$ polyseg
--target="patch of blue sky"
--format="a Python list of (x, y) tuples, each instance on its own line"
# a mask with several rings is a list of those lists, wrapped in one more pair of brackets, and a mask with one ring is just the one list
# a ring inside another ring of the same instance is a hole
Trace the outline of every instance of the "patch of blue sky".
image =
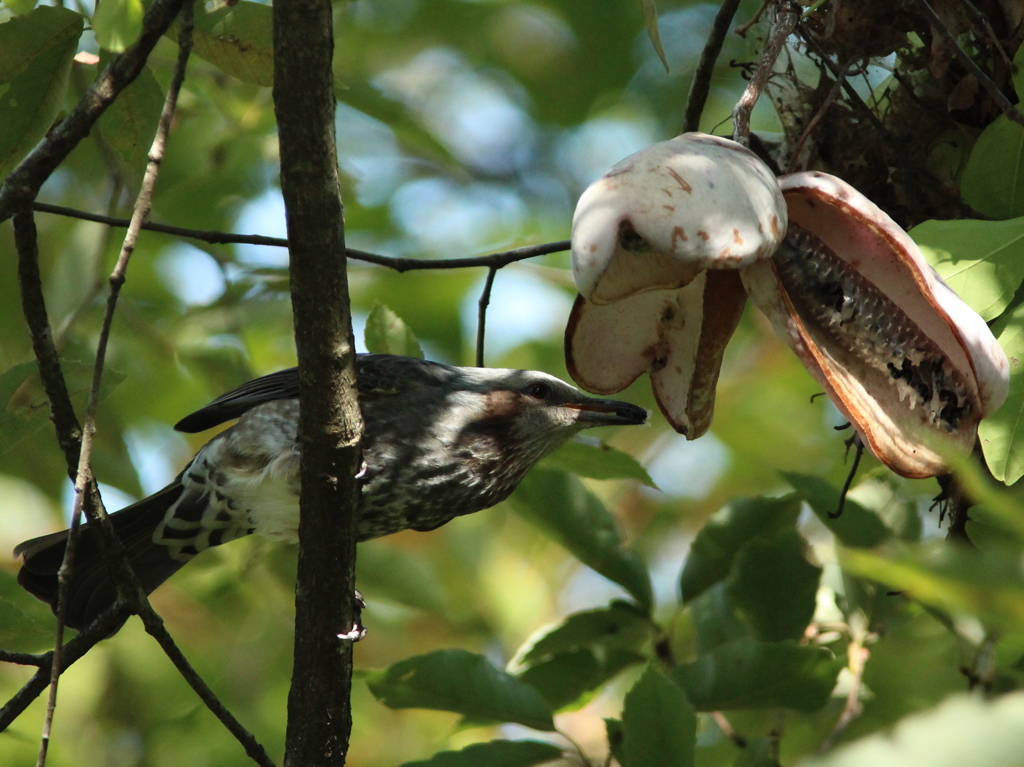
[[(526, 342), (547, 339), (554, 335), (560, 335), (572, 306), (572, 299), (564, 292), (552, 286), (527, 270), (512, 268), (501, 269), (496, 276), (487, 313), (486, 334), (486, 357), (493, 359)], [(478, 318), (478, 301), (487, 275), (481, 275), (480, 281), (467, 293), (460, 310), (465, 337), (476, 338)]]
[(673, 433), (666, 434), (654, 443), (648, 451), (647, 459), (642, 461), (654, 482), (664, 495), (684, 499), (702, 499), (713, 489), (728, 467), (730, 456), (728, 448), (710, 431), (697, 441), (688, 441), (681, 436)]
[[(134, 503), (137, 499), (114, 486), (99, 482), (98, 487), (105, 506), (109, 514)], [(63, 485), (64, 489), (62, 493), (62, 506), (66, 525), (70, 525), (75, 501), (74, 484), (70, 480)]]
[[(280, 190), (276, 187), (272, 187), (243, 207), (235, 223), (235, 231), (241, 234), (255, 234), (272, 237), (287, 238), (284, 205)], [(287, 248), (243, 244), (235, 245), (238, 260), (246, 266), (257, 268), (262, 267), (287, 268), (288, 264)]]
[(556, 160), (561, 171), (580, 191), (605, 173), (615, 164), (629, 155), (663, 138), (661, 130), (653, 116), (640, 112), (626, 111), (596, 117), (565, 133), (558, 141)]
[(495, 174), (507, 174), (524, 165), (533, 150), (537, 135), (535, 125), (524, 107), (526, 98), (521, 88), (510, 79), (495, 72), (483, 72), (475, 68), (456, 52), (446, 48), (432, 48), (422, 52), (401, 66), (388, 70), (377, 77), (374, 83), (390, 96), (401, 101), (420, 118), (433, 135), (461, 162), (480, 171)]
[(451, 257), (475, 255), (502, 245), (522, 229), (528, 218), (528, 208), (516, 193), (501, 185), (483, 183), (463, 184), (444, 178), (423, 178), (407, 183), (397, 190), (390, 203), (392, 219), (409, 241), (406, 246), (413, 256), (417, 252), (442, 257)]
[(214, 301), (222, 295), (226, 287), (225, 273), (209, 254), (183, 241), (178, 241), (161, 254), (156, 264), (156, 269), (167, 285), (183, 303), (194, 305), (206, 305)]

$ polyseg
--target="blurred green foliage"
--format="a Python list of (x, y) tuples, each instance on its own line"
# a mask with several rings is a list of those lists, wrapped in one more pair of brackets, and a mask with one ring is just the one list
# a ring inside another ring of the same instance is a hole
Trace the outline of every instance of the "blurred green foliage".
[[(841, 519), (831, 520), (846, 473), (841, 418), (760, 316), (748, 311), (726, 354), (712, 432), (694, 444), (669, 431), (642, 379), (619, 396), (654, 410), (651, 427), (600, 434), (608, 444), (572, 443), (533, 472), (510, 502), (428, 533), (404, 533), (362, 545), (357, 569), (369, 635), (357, 645), (351, 765), (533, 765), (578, 749), (597, 764), (610, 752), (626, 767), (653, 765), (954, 764), (1019, 764), (1022, 712), (1018, 692), (991, 703), (964, 692), (1005, 693), (1020, 688), (1024, 657), (1024, 578), (1018, 489), (991, 491), (969, 527), (980, 552), (957, 551), (941, 541), (936, 483), (895, 478), (867, 456)], [(337, 128), (349, 246), (388, 254), (426, 258), (471, 255), (567, 237), (575, 199), (589, 182), (629, 152), (678, 132), (689, 84), (717, 5), (681, 0), (657, 2), (661, 52), (652, 46), (651, 2), (379, 0), (336, 4)], [(210, 435), (178, 436), (168, 425), (247, 378), (294, 364), (285, 252), (267, 247), (210, 244), (144, 232), (133, 257), (111, 338), (93, 462), (110, 507), (160, 488)], [(154, 220), (197, 229), (281, 235), (268, 5), (242, 1), (197, 7), (196, 45), (154, 199)], [(282, 755), (291, 654), (294, 550), (259, 540), (244, 540), (202, 556), (153, 595), (154, 604), (200, 674), (277, 760)], [(49, 765), (245, 765), (243, 750), (204, 707), (134, 620), (62, 677)], [(91, 83), (101, 63), (131, 36), (138, 4), (106, 2), (84, 37), (80, 13), (4, 2), (0, 30), (0, 169), (9, 170)], [(998, 117), (982, 133), (962, 172), (964, 199), (991, 220), (927, 222), (914, 231), (946, 278), (996, 327), (1017, 371), (1020, 350), (1020, 127)], [(10, 224), (0, 244), (0, 550), (63, 525), (70, 491), (20, 313)], [(362, 344), (471, 365), (484, 270), (396, 272), (352, 261), (352, 303)], [(127, 216), (177, 47), (170, 37), (159, 44), (148, 66), (42, 189), (44, 202)], [(38, 213), (41, 267), (50, 320), (76, 406), (84, 404), (109, 272), (120, 246), (120, 229)], [(566, 253), (503, 268), (497, 275), (487, 326), (487, 364), (543, 369), (566, 378), (561, 333), (574, 292)], [(0, 560), (0, 647), (42, 652), (52, 640), (52, 616), (18, 587), (10, 558)], [(1019, 426), (1024, 389), (1015, 375), (1008, 404), (981, 432), (995, 478), (1012, 483), (1024, 473)], [(727, 62), (754, 59), (764, 22), (746, 38), (727, 36), (702, 124), (707, 131), (725, 122), (745, 82)], [(32, 763), (43, 709), (40, 699), (0, 737), (0, 764)], [(0, 666), (0, 693), (6, 701), (29, 676), (29, 668)], [(814, 757), (845, 711), (858, 713), (835, 738), (856, 744)], [(754, 129), (779, 129), (768, 109), (758, 108)], [(738, 19), (751, 19), (759, 2), (744, 0)], [(893, 725), (907, 738), (896, 744), (883, 735)]]

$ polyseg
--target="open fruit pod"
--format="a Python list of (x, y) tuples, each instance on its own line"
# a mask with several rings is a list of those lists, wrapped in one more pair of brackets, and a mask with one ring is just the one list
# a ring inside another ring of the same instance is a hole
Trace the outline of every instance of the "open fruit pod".
[(854, 427), (872, 453), (895, 472), (914, 479), (948, 473), (947, 456), (970, 451), (976, 442), (978, 422), (1001, 406), (1008, 391), (1008, 360), (983, 319), (963, 302), (928, 265), (916, 244), (893, 220), (859, 192), (838, 178), (815, 171), (786, 175), (779, 180), (789, 211), (788, 233), (772, 259), (748, 266), (740, 272), (748, 294)]
[(675, 429), (692, 440), (704, 433), (710, 424), (722, 354), (737, 325), (746, 300), (736, 269), (770, 257), (783, 237), (787, 222), (785, 204), (772, 171), (749, 150), (730, 140), (699, 133), (690, 133), (647, 147), (617, 164), (582, 194), (573, 219), (572, 240), (573, 273), (580, 292), (567, 324), (565, 343), (567, 367), (575, 382), (590, 392), (608, 394), (620, 391), (648, 371), (659, 407)]

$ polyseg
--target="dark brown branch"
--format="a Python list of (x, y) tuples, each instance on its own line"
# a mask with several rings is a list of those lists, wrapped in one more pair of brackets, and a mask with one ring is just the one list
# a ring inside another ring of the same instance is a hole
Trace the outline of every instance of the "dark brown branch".
[[(37, 763), (38, 767), (45, 765), (55, 709), (59, 679), (63, 670), (62, 656), (68, 585), (72, 573), (79, 520), (86, 494), (93, 481), (91, 466), (91, 450), (106, 352), (120, 289), (124, 282), (128, 263), (135, 246), (142, 221), (149, 215), (153, 191), (191, 46), (192, 5), (187, 5), (184, 13), (183, 30), (179, 40), (179, 57), (161, 114), (145, 174), (119, 258), (109, 280), (110, 290), (99, 336), (75, 480), (76, 499), (72, 516), (72, 528), (58, 575), (58, 592), (55, 612), (57, 621), (48, 699)], [(101, 546), (118, 590), (119, 598), (136, 607), (147, 604), (146, 597), (125, 556), (124, 549), (117, 537), (101, 504), (94, 509), (100, 526)]]
[(720, 53), (725, 39), (740, 4), (740, 0), (723, 0), (714, 20), (692, 80), (687, 100), (682, 132), (699, 131), (701, 116), (708, 96), (716, 62)]
[[(65, 670), (84, 655), (96, 644), (114, 632), (123, 624), (129, 613), (128, 608), (122, 605), (115, 605), (100, 615), (93, 623), (64, 645), (62, 665)], [(29, 680), (0, 710), (0, 732), (4, 731), (48, 686), (52, 665), (53, 655), (52, 651), (38, 656), (38, 670)]]
[(43, 184), (81, 140), (86, 137), (95, 123), (123, 89), (135, 79), (144, 66), (149, 54), (176, 18), (183, 4), (183, 0), (154, 0), (143, 17), (141, 35), (136, 43), (114, 58), (67, 117), (49, 132), (41, 144), (25, 158), (0, 187), (0, 221), (10, 218), (16, 210), (31, 203)]
[(743, 145), (749, 147), (750, 121), (752, 111), (768, 80), (773, 71), (774, 64), (785, 44), (787, 39), (794, 29), (799, 16), (799, 11), (791, 5), (788, 0), (784, 0), (776, 6), (776, 14), (769, 37), (753, 75), (745, 90), (733, 111), (733, 139)]
[[(38, 248), (37, 233), (31, 209), (17, 210), (14, 220), (16, 247), (19, 257), (19, 276), (26, 316), (31, 314), (30, 325), (34, 325), (33, 344), (42, 370), (44, 356), (49, 364), (56, 366), (48, 371), (51, 386), (47, 388), (48, 395), (52, 387), (55, 397), (68, 397), (54, 348), (41, 290), (41, 283), (38, 268)], [(65, 576), (73, 561), (76, 535), (71, 533), (58, 578), (59, 582), (56, 625), (49, 677), (49, 691), (37, 759), (38, 767), (45, 765), (56, 704), (58, 682), (63, 669), (62, 654), (64, 639), (64, 619), (66, 604)], [(80, 493), (82, 499), (92, 482), (92, 477), (86, 474), (83, 478)], [(68, 451), (73, 452), (78, 443), (73, 437), (82, 435), (80, 430), (69, 436)], [(67, 400), (68, 414), (77, 429), (77, 420)]]
[(714, 711), (709, 713), (712, 719), (726, 738), (739, 748), (747, 748), (749, 744), (748, 740), (735, 729), (724, 714), (720, 711)]
[(31, 666), (39, 667), (49, 658), (49, 654), (42, 654), (24, 653), (4, 650), (0, 649), (0, 662), (18, 665)]
[[(345, 251), (348, 258), (374, 264), (402, 272), (417, 270), (438, 270), (458, 268), (487, 267), (500, 268), (512, 263), (548, 254), (565, 251), (571, 247), (569, 239), (508, 250), (482, 256), (441, 259), (421, 259), (386, 256), (349, 248)], [(287, 239), (258, 235), (243, 235), (214, 231), (196, 230), (146, 221), (141, 227), (146, 230), (203, 241), (212, 244), (247, 244), (285, 248), (289, 246)], [(90, 213), (60, 206), (37, 202), (32, 205), (36, 211), (71, 217), (118, 227), (128, 227), (129, 219)]]
[(497, 267), (492, 266), (489, 270), (478, 304), (478, 322), (476, 348), (476, 367), (484, 367), (485, 334), (487, 309), (489, 305), (493, 286), (497, 271)]
[(193, 689), (206, 706), (241, 744), (250, 758), (262, 767), (275, 767), (274, 763), (261, 745), (249, 731), (245, 729), (217, 697), (184, 656), (164, 626), (161, 618), (152, 610), (148, 608), (140, 613), (147, 632), (155, 639), (181, 675)]
[(42, 382), (50, 408), (50, 417), (56, 429), (58, 441), (67, 463), (69, 476), (73, 477), (77, 465), (82, 432), (68, 392), (51, 331), (42, 290), (38, 261), (36, 230), (32, 211), (26, 208), (15, 212), (13, 223), (16, 249), (18, 256), (18, 276), (22, 310), (27, 323)]
[(300, 382), (299, 440), (302, 446), (299, 538), (293, 671), (289, 699), (284, 763), (293, 767), (344, 765), (351, 728), (352, 641), (356, 624), (354, 575), (362, 421), (355, 392), (354, 347), (351, 324), (342, 200), (336, 152), (333, 68), (332, 0), (290, 0), (273, 4), (274, 85), (273, 96), (280, 146), (281, 187), (286, 209), (292, 300)]
[(934, 29), (947, 41), (956, 56), (967, 70), (972, 74), (998, 105), (1003, 113), (1011, 120), (1024, 126), (1024, 117), (1002, 92), (999, 88), (962, 48), (946, 25), (933, 9), (927, 0), (917, 0), (925, 13)]
[(837, 519), (842, 516), (850, 489), (859, 467), (864, 451), (864, 444), (860, 438), (860, 434), (854, 434), (847, 443), (848, 448), (853, 445), (855, 451), (854, 460), (840, 493), (839, 501), (836, 511), (827, 513), (830, 519)]

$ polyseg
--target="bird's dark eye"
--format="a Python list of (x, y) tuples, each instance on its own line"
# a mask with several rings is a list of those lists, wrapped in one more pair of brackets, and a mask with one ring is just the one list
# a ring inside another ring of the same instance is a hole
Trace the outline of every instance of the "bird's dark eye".
[(538, 400), (545, 400), (551, 395), (551, 389), (548, 384), (541, 382), (535, 382), (528, 386), (525, 392), (528, 396)]

